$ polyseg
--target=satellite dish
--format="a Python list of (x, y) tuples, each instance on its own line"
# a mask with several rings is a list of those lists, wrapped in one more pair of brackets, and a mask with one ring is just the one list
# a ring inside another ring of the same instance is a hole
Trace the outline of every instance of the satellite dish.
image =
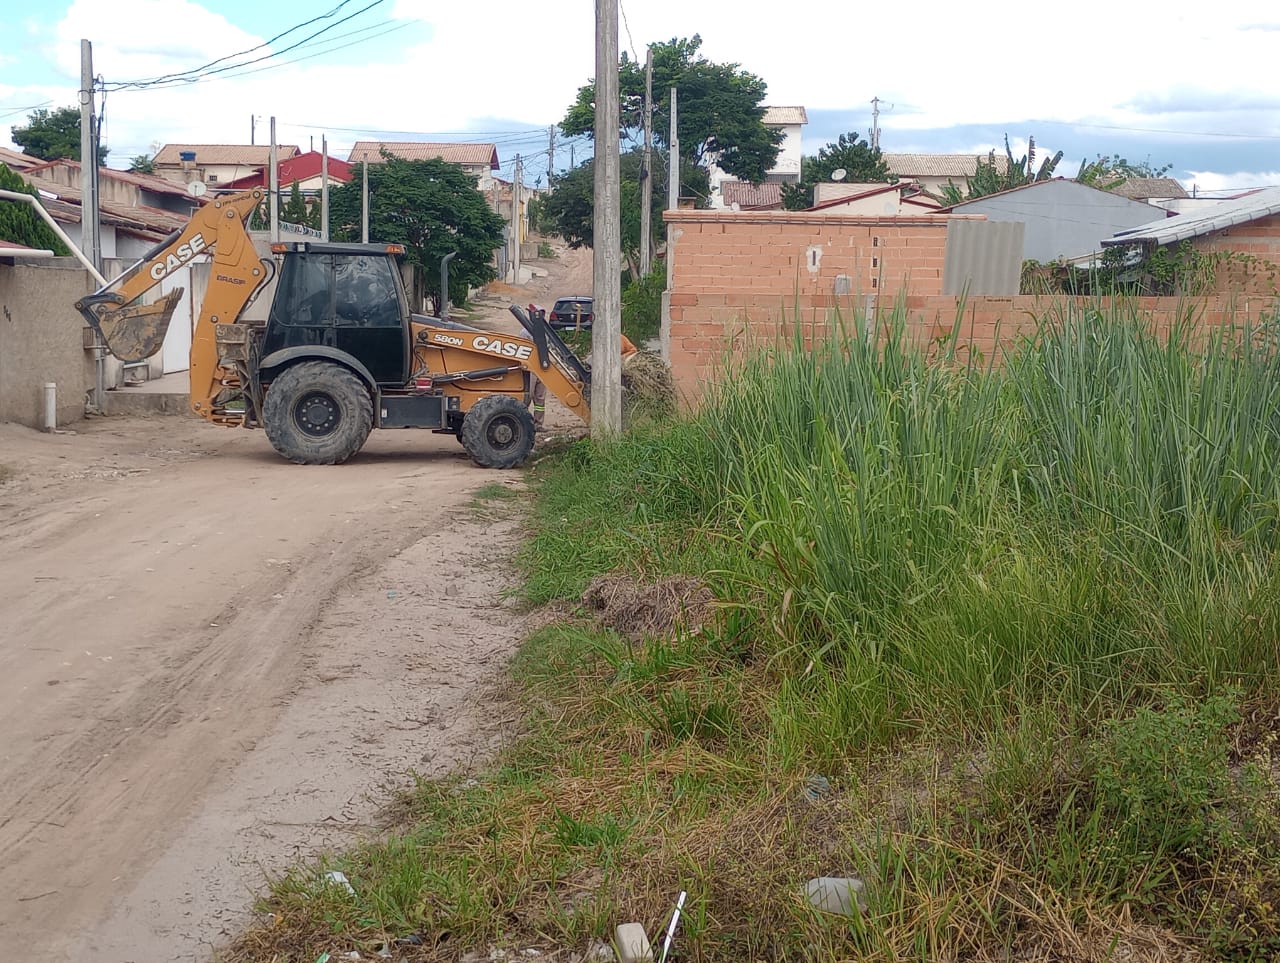
[(831, 180), (834, 182), (842, 181), (847, 175), (847, 171), (843, 168), (835, 169), (831, 174)]
[(207, 189), (206, 185), (201, 181), (192, 181), (187, 185), (186, 192), (193, 197), (201, 197), (206, 193)]

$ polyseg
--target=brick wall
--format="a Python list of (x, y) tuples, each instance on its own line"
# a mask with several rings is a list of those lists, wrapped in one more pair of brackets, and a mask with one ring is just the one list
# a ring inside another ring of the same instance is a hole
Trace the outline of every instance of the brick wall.
[(1244, 292), (1255, 295), (1280, 295), (1280, 215), (1272, 215), (1215, 232), (1192, 240), (1192, 246), (1200, 252), (1229, 255), (1215, 266), (1215, 289), (1222, 291)]
[[(963, 351), (988, 359), (1034, 330), (1039, 318), (1099, 305), (1095, 299), (1039, 296), (957, 298), (940, 294), (947, 220), (945, 216), (874, 218), (787, 212), (679, 211), (665, 215), (675, 231), (669, 338), (672, 372), (678, 390), (691, 403), (724, 374), (723, 356), (730, 346), (771, 339), (800, 321), (805, 339), (822, 334), (836, 309), (846, 320), (869, 310), (883, 316), (902, 304), (911, 336), (923, 345), (957, 332)], [(1199, 299), (1159, 298), (1128, 299), (1124, 305), (1160, 329), (1192, 312), (1196, 323), (1207, 328), (1254, 318), (1276, 309), (1276, 297), (1246, 293)], [(1275, 224), (1244, 225), (1206, 240), (1215, 243), (1270, 245), (1280, 262), (1280, 220)]]

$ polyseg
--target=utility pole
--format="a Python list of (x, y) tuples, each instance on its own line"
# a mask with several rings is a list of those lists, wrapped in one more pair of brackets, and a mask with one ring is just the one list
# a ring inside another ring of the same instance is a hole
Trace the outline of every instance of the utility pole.
[(571, 171), (576, 165), (575, 158), (575, 154), (576, 144), (571, 141), (570, 146), (570, 163), (569, 167)]
[(593, 230), (594, 234), (593, 289), (595, 319), (592, 336), (591, 427), (593, 439), (605, 439), (620, 434), (622, 426), (621, 389), (620, 271), (621, 267), (620, 226), (619, 88), (618, 71), (618, 0), (595, 0), (596, 34), (596, 104), (594, 136), (596, 146), (593, 182), (594, 193)]
[(255, 146), (256, 128), (256, 116), (251, 113), (251, 146)]
[[(680, 183), (678, 123), (678, 88), (671, 87), (669, 96), (670, 110), (668, 143), (669, 149), (668, 194), (666, 210), (677, 210), (679, 201)], [(661, 296), (660, 349), (662, 360), (670, 362), (670, 303), (674, 269), (675, 239), (673, 226), (668, 222), (666, 233), (666, 252), (665, 256), (666, 286)]]
[(878, 123), (879, 109), (878, 105), (880, 101), (878, 97), (873, 97), (871, 102), (873, 106), (873, 124), (871, 134), (871, 147), (873, 151), (878, 149), (879, 145), (879, 128)]
[(270, 217), (270, 237), (272, 243), (278, 243), (280, 239), (279, 214), (279, 185), (278, 156), (276, 132), (276, 119), (273, 115), (270, 119), (269, 183), (270, 197), (269, 207)]
[[(79, 92), (81, 145), (81, 222), (81, 250), (101, 276), (102, 262), (100, 231), (100, 206), (98, 192), (98, 136), (94, 98), (94, 83), (91, 41), (81, 39), (81, 87)], [(94, 331), (95, 383), (93, 405), (100, 414), (105, 408), (105, 362), (107, 350), (102, 334)]]
[(555, 125), (550, 125), (548, 129), (549, 137), (548, 162), (548, 192), (553, 188), (555, 177)]
[(322, 181), (321, 204), (321, 240), (327, 242), (329, 238), (329, 184), (328, 177), (329, 157), (327, 147), (327, 135), (322, 135)]
[(640, 269), (641, 277), (647, 277), (651, 269), (651, 238), (652, 184), (651, 161), (652, 133), (652, 47), (647, 47), (645, 70), (645, 94), (643, 108), (643, 127), (644, 135), (643, 154), (639, 185), (640, 201)]
[(368, 173), (368, 162), (366, 157), (363, 162), (362, 169), (362, 199), (361, 238), (363, 243), (369, 243), (369, 209), (370, 205)]
[(512, 284), (520, 284), (521, 258), (520, 246), (521, 238), (520, 199), (521, 189), (522, 162), (521, 155), (516, 154), (512, 190), (512, 225), (511, 230), (513, 242), (512, 249), (513, 278)]

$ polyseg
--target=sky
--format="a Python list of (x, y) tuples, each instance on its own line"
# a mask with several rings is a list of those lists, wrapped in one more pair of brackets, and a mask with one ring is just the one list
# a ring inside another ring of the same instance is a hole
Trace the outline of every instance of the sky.
[[(1273, 67), (1280, 43), (1280, 5), (1270, 0), (1240, 0), (1215, 8), (1196, 0), (1167, 0), (1159, 5), (981, 5), (921, 0), (912, 5), (810, 2), (793, 14), (759, 0), (715, 4), (693, 0), (621, 0), (620, 47), (643, 55), (645, 44), (701, 34), (708, 59), (739, 64), (767, 81), (769, 105), (803, 105), (809, 114), (802, 145), (810, 155), (845, 131), (868, 135), (874, 98), (880, 98), (880, 147), (886, 152), (968, 152), (1002, 151), (1006, 134), (1018, 158), (1034, 136), (1039, 158), (1064, 151), (1058, 174), (1072, 175), (1081, 161), (1107, 153), (1162, 168), (1202, 194), (1280, 184), (1280, 86)], [(46, 0), (43, 4), (0, 0), (0, 145), (13, 147), (10, 131), (40, 105), (51, 109), (77, 104), (81, 38), (93, 43), (94, 71), (107, 88), (101, 110), (109, 166), (119, 167), (165, 143), (267, 143), (273, 115), (279, 143), (318, 148), (326, 136), (331, 154), (343, 158), (357, 139), (468, 140), (496, 143), (504, 176), (510, 176), (517, 152), (525, 157), (526, 181), (546, 180), (550, 131), (594, 72), (595, 3), (584, 0), (271, 0)], [(554, 161), (558, 171), (590, 154), (590, 141), (557, 136)], [(222, 71), (191, 84), (128, 86), (215, 63)]]

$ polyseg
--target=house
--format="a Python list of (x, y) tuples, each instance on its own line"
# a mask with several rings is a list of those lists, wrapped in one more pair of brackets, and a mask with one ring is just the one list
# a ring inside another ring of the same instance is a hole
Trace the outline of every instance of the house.
[(449, 143), (357, 141), (349, 154), (348, 163), (354, 165), (364, 162), (372, 164), (381, 162), (383, 151), (403, 160), (416, 160), (437, 159), (460, 166), (466, 171), (476, 177), (480, 191), (488, 191), (492, 186), (494, 172), (500, 169), (496, 145), (489, 143)]
[(0, 147), (0, 164), (20, 173), (30, 168), (45, 163), (40, 159), (22, 152)]
[[(325, 168), (323, 153), (316, 151), (309, 151), (277, 162), (278, 182), (282, 190), (289, 190), (295, 181), (303, 193), (322, 191), (322, 172)], [(228, 189), (247, 190), (259, 187), (268, 188), (268, 163), (254, 172), (233, 180), (225, 185)], [(349, 183), (353, 175), (352, 164), (330, 155), (327, 167), (330, 185)]]
[(967, 179), (975, 174), (979, 163), (994, 163), (997, 173), (1004, 174), (1008, 172), (1008, 158), (1006, 154), (992, 151), (988, 155), (968, 154), (883, 153), (882, 158), (892, 174), (900, 179), (909, 179), (915, 181), (923, 191), (941, 197), (949, 181), (962, 189)]
[(1269, 187), (1204, 208), (1153, 220), (1142, 226), (1118, 232), (1100, 242), (1103, 247), (1138, 245), (1146, 249), (1180, 246), (1185, 242), (1200, 254), (1224, 256), (1211, 268), (1215, 273), (1212, 288), (1219, 293), (1255, 293), (1275, 297), (1280, 291), (1280, 187)]
[(1074, 258), (1097, 251), (1102, 240), (1120, 231), (1150, 223), (1153, 211), (1151, 205), (1064, 178), (1056, 178), (1025, 185), (939, 209), (941, 213), (983, 215), (991, 222), (1016, 222), (1024, 224), (1023, 261), (1048, 262)]
[[(765, 126), (782, 132), (783, 138), (775, 164), (766, 174), (766, 183), (799, 183), (801, 178), (801, 149), (802, 127), (807, 124), (807, 112), (803, 106), (765, 106), (762, 120)], [(711, 156), (708, 170), (712, 208), (732, 208), (732, 203), (725, 200), (723, 190), (725, 185), (738, 182), (738, 178), (726, 173), (715, 164), (715, 159)]]
[[(193, 198), (184, 186), (156, 175), (114, 170), (103, 167), (99, 169), (99, 193), (101, 203), (107, 207), (152, 209), (178, 216), (185, 223), (192, 209), (204, 202)], [(22, 172), (25, 179), (40, 189), (64, 195), (71, 191), (77, 198), (81, 186), (82, 170), (79, 160), (60, 159), (35, 165)]]
[(814, 185), (814, 204), (809, 210), (831, 213), (884, 216), (900, 214), (902, 197), (906, 184), (832, 182), (824, 182)]
[(768, 182), (758, 185), (732, 180), (722, 182), (721, 191), (723, 207), (732, 210), (750, 211), (781, 210), (783, 206), (782, 195), (782, 183), (778, 181)]
[[(220, 188), (231, 182), (270, 166), (270, 145), (184, 144), (167, 144), (154, 156), (153, 165), (156, 174), (169, 180), (183, 184), (198, 180), (210, 187)], [(277, 160), (287, 160), (301, 153), (296, 146), (277, 145)]]
[(1152, 205), (1162, 206), (1161, 201), (1179, 200), (1189, 198), (1188, 193), (1176, 179), (1165, 177), (1131, 177), (1112, 185), (1103, 185), (1108, 191), (1131, 199), (1144, 201)]

